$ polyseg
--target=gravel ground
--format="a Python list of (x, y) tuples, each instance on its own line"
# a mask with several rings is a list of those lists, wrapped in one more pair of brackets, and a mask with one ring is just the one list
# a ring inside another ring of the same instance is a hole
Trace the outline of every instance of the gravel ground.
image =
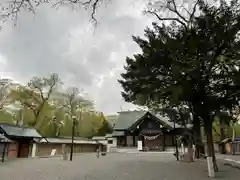
[[(97, 159), (95, 154), (76, 155), (72, 162), (68, 161), (64, 161), (59, 158), (28, 159), (22, 159), (15, 161), (0, 164), (0, 179), (3, 180), (205, 180), (209, 179), (207, 176), (207, 170), (206, 163), (204, 160), (192, 163), (176, 162), (176, 161), (171, 154), (138, 154), (114, 153)], [(217, 179), (226, 180), (238, 180), (240, 175), (240, 170), (229, 167), (224, 165), (224, 162), (219, 161), (220, 163), (220, 172), (217, 173)]]

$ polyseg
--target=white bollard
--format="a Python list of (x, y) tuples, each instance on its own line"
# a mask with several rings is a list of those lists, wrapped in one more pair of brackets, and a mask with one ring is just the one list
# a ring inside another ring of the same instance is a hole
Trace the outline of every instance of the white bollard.
[(193, 145), (193, 152), (192, 157), (193, 155), (193, 161), (195, 161), (195, 157), (196, 149), (196, 145)]
[(181, 149), (183, 154), (185, 154), (185, 150), (184, 145), (185, 144), (181, 143)]
[(36, 151), (37, 147), (36, 143), (33, 143), (32, 148), (31, 157), (35, 157), (36, 155)]
[(207, 162), (209, 177), (211, 178), (215, 177), (215, 172), (213, 166), (212, 157), (207, 157)]

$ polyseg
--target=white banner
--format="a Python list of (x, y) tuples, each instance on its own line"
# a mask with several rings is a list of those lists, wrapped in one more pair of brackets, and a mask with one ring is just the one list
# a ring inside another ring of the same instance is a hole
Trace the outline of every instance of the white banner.
[(142, 143), (142, 141), (138, 141), (137, 146), (138, 150), (141, 151), (143, 150)]
[(56, 152), (56, 149), (52, 149), (51, 154), (51, 156), (54, 156)]

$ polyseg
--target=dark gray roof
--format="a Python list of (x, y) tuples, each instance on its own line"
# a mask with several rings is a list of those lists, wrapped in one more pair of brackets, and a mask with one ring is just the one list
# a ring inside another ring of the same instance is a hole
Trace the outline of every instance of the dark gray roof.
[[(149, 111), (122, 111), (124, 112), (119, 112), (119, 115), (116, 121), (115, 125), (114, 130), (127, 130), (129, 128), (141, 118)], [(167, 125), (172, 128), (174, 127), (173, 122), (171, 122), (169, 117), (158, 114), (156, 114), (149, 112), (150, 113), (157, 118), (163, 123)], [(175, 124), (176, 129), (177, 128), (180, 128), (181, 126), (177, 124)]]
[[(73, 138), (76, 140), (90, 140), (88, 138), (76, 136)], [(60, 137), (56, 137), (59, 139), (71, 139), (71, 136), (58, 136)]]
[(104, 136), (94, 136), (93, 135), (92, 140), (106, 140), (106, 137)]
[[(63, 138), (42, 138), (39, 143), (46, 143), (61, 144), (71, 144), (72, 142), (72, 140), (71, 139)], [(98, 143), (94, 140), (84, 139), (74, 139), (74, 144), (96, 144)]]
[(2, 134), (0, 134), (0, 139), (4, 139), (6, 137)]
[(0, 124), (0, 128), (2, 129), (6, 136), (24, 137), (35, 138), (40, 138), (42, 137), (35, 129), (31, 128), (22, 127), (14, 125), (8, 124)]
[(106, 136), (106, 138), (113, 137), (113, 135), (111, 134), (106, 134), (105, 138)]
[(146, 114), (146, 111), (122, 111), (124, 112), (119, 112), (119, 115), (117, 119), (116, 120), (115, 127), (114, 125), (114, 130), (125, 130), (132, 126), (134, 123)]
[(120, 136), (124, 136), (125, 134), (125, 132), (123, 131), (114, 131), (112, 135), (113, 137)]
[(12, 140), (9, 140), (6, 136), (5, 138), (4, 134), (0, 134), (0, 142), (10, 142)]

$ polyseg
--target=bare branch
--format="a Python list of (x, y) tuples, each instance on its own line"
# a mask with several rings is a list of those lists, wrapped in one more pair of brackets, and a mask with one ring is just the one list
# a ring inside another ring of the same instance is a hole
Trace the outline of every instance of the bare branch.
[(218, 137), (219, 136), (221, 135), (217, 132), (217, 131), (215, 127), (212, 127), (212, 129)]
[[(193, 7), (194, 8), (187, 8), (183, 5), (185, 4), (178, 5), (176, 4), (176, 0), (165, 0), (165, 3), (162, 3), (162, 0), (158, 0), (160, 1), (156, 1), (153, 3), (149, 3), (147, 13), (151, 14), (158, 18), (161, 21), (166, 20), (170, 20), (175, 21), (181, 24), (186, 28), (189, 28), (190, 26), (191, 25), (196, 13), (198, 5), (199, 4), (201, 0), (196, 0), (196, 1), (192, 3)], [(167, 11), (174, 14), (174, 17), (160, 17), (161, 12), (164, 12)], [(181, 11), (181, 9), (184, 10), (187, 15), (185, 16), (181, 14), (185, 14)]]
[(7, 2), (1, 2), (0, 5), (0, 22), (3, 23), (8, 20), (14, 20), (16, 26), (17, 19), (19, 15), (22, 11), (27, 11), (32, 13), (35, 14), (37, 7), (41, 5), (42, 4), (51, 4), (52, 7), (57, 8), (61, 7), (65, 5), (73, 5), (71, 6), (78, 5), (85, 9), (90, 9), (91, 11), (90, 19), (94, 22), (95, 26), (97, 24), (97, 20), (95, 16), (97, 11), (98, 5), (103, 1), (101, 0), (53, 0), (4, 0)]
[[(178, 10), (175, 0), (168, 0), (167, 3), (167, 7), (170, 11), (174, 13), (181, 19), (183, 20), (181, 21), (185, 21), (183, 22), (188, 23), (188, 20), (182, 16)], [(174, 7), (171, 7), (171, 3), (173, 6)]]
[(183, 25), (186, 29), (187, 28), (186, 24), (184, 22), (177, 18), (162, 18), (155, 12), (151, 11), (147, 11), (145, 12), (153, 15), (159, 20), (162, 21), (176, 21)]
[(80, 0), (59, 0), (58, 2), (53, 4), (53, 7), (58, 8), (63, 5), (77, 5), (77, 4), (84, 8), (85, 9), (90, 9), (91, 11), (90, 19), (93, 20), (95, 26), (97, 24), (97, 20), (95, 16), (96, 14), (98, 4), (102, 3), (100, 1), (102, 0), (86, 0), (88, 1)]
[[(11, 1), (7, 1), (7, 3), (1, 3), (0, 5), (1, 9), (0, 16), (0, 21), (4, 22), (8, 20), (9, 19), (14, 20), (14, 24), (16, 25), (16, 23), (18, 16), (22, 9), (25, 10), (26, 10), (34, 14), (35, 14), (35, 9), (32, 3), (34, 1), (30, 0), (9, 0)], [(43, 0), (39, 0), (40, 3)]]
[(186, 8), (185, 9), (184, 5), (181, 5), (180, 8), (184, 9), (187, 13), (190, 17), (191, 16), (191, 12)]
[(6, 104), (7, 106), (9, 103), (9, 99), (11, 94), (10, 90), (11, 91), (10, 87), (12, 84), (11, 80), (7, 79), (4, 79), (0, 78), (0, 110), (4, 108)]
[(192, 13), (189, 18), (189, 25), (192, 21), (192, 19), (193, 19), (197, 9), (197, 6), (201, 0), (197, 0), (195, 4), (194, 5), (192, 12)]

